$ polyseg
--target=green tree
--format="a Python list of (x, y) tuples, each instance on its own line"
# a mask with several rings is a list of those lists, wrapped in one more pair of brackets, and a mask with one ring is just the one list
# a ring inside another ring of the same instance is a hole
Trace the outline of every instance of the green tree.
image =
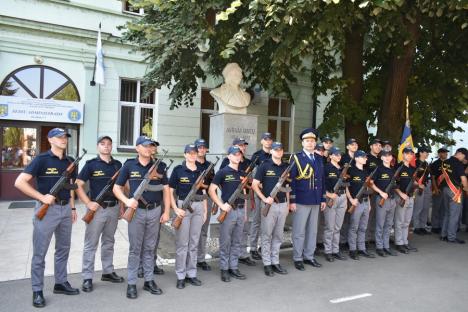
[[(214, 0), (208, 1), (181, 1), (135, 0), (133, 5), (145, 8), (146, 16), (135, 22), (127, 24), (123, 39), (134, 43), (146, 54), (149, 67), (145, 82), (151, 87), (172, 86), (171, 97), (173, 106), (190, 105), (200, 79), (205, 79), (207, 74), (219, 75), (226, 62), (237, 61), (246, 72), (245, 82), (250, 86), (259, 85), (275, 94), (285, 94), (292, 99), (290, 85), (300, 76), (309, 77), (314, 90), (314, 97), (331, 91), (331, 101), (326, 103), (324, 121), (320, 128), (332, 134), (344, 128), (346, 137), (355, 137), (361, 142), (368, 142), (368, 125), (377, 125), (377, 135), (389, 139), (395, 144), (400, 140), (405, 114), (405, 97), (409, 96), (414, 137), (417, 142), (448, 141), (441, 133), (454, 130), (453, 125), (455, 120), (467, 121), (467, 50), (467, 5), (457, 0), (438, 1), (432, 0), (407, 1), (399, 0), (349, 1), (331, 0), (320, 1), (304, 0), (285, 1), (271, 0), (231, 1)], [(218, 23), (209, 22), (215, 11)]]

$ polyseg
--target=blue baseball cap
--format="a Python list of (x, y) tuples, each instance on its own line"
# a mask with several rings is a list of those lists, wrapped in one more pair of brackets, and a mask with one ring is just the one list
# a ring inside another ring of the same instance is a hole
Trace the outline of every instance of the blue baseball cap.
[(283, 149), (283, 147), (282, 143), (278, 142), (273, 142), (271, 148), (274, 150), (279, 149)]
[(431, 148), (426, 146), (421, 146), (418, 148), (418, 152), (421, 153), (425, 152), (429, 153), (431, 152)]
[(318, 143), (320, 144), (316, 144), (315, 149), (316, 150), (320, 150), (324, 151), (325, 149), (323, 143)]
[(321, 142), (334, 142), (332, 138), (329, 134), (327, 134), (321, 138)]
[(248, 145), (248, 143), (245, 139), (241, 138), (235, 138), (233, 141), (232, 145)]
[(48, 138), (56, 137), (60, 137), (65, 135), (66, 137), (70, 137), (72, 136), (63, 129), (61, 128), (52, 128), (48, 133)]
[(184, 153), (188, 153), (192, 151), (198, 152), (197, 147), (195, 144), (187, 144), (186, 146), (185, 144)]
[(353, 138), (351, 138), (347, 140), (346, 145), (351, 145), (349, 144), (357, 143), (357, 140)]
[(317, 129), (313, 128), (306, 128), (301, 132), (299, 136), (300, 140), (303, 140), (309, 138), (317, 139), (317, 138), (319, 134)]
[(409, 153), (413, 153), (414, 155), (414, 152), (412, 148), (411, 147), (407, 147), (403, 149), (403, 153), (406, 153), (404, 154)]
[(367, 157), (367, 153), (363, 152), (365, 151), (359, 150), (355, 152), (354, 156), (355, 158), (362, 157)]
[(333, 147), (329, 149), (329, 154), (332, 155), (341, 155), (341, 150), (337, 147)]
[(105, 139), (109, 140), (112, 144), (112, 138), (109, 136), (105, 135), (103, 136), (98, 137), (97, 142), (98, 144)]
[(195, 140), (194, 144), (197, 148), (200, 147), (207, 147), (206, 141), (204, 139), (200, 138), (200, 139)]
[(150, 145), (159, 146), (159, 143), (155, 141), (151, 138), (146, 136), (139, 136), (136, 141), (136, 145), (143, 145), (145, 146)]
[(271, 133), (267, 132), (266, 132), (262, 134), (261, 139), (263, 140), (267, 139), (272, 140), (272, 136)]
[(228, 148), (228, 152), (226, 153), (231, 154), (235, 154), (242, 151), (240, 149), (238, 146), (231, 146)]
[(383, 156), (390, 156), (392, 155), (392, 151), (391, 151), (388, 149), (383, 149), (380, 154), (381, 158)]
[(379, 138), (375, 138), (371, 140), (369, 145), (380, 144), (382, 144), (382, 142)]

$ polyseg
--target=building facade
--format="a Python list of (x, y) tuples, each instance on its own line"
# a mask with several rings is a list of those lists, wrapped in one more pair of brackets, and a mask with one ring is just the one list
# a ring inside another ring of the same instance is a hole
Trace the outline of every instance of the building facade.
[[(69, 155), (75, 155), (83, 148), (88, 150), (87, 158), (94, 157), (96, 138), (101, 135), (110, 135), (114, 141), (114, 156), (122, 160), (135, 156), (133, 145), (137, 137), (143, 133), (158, 140), (163, 148), (169, 151), (168, 156), (178, 163), (182, 157), (183, 146), (199, 137), (209, 138), (209, 116), (217, 112), (217, 105), (208, 92), (222, 81), (218, 78), (213, 77), (201, 83), (192, 107), (170, 110), (169, 89), (165, 88), (152, 92), (144, 99), (146, 93), (141, 84), (146, 68), (141, 55), (132, 51), (132, 46), (120, 41), (120, 32), (117, 27), (139, 17), (144, 12), (135, 12), (125, 1), (111, 0), (94, 1), (86, 0), (6, 0), (0, 11), (0, 143), (2, 153), (0, 171), (0, 200), (24, 199), (13, 187), (13, 181), (23, 168), (38, 154), (48, 149), (47, 132), (54, 127), (65, 127), (72, 135), (69, 145)], [(293, 87), (294, 106), (285, 98), (269, 96), (267, 91), (256, 90), (247, 114), (258, 115), (258, 139), (262, 132), (269, 131), (292, 152), (300, 147), (297, 136), (301, 129), (312, 125), (313, 114), (312, 107), (313, 89), (306, 79), (300, 79)], [(105, 85), (90, 85), (93, 77), (98, 26), (100, 22), (105, 68)], [(317, 125), (321, 122), (322, 113), (319, 106)]]

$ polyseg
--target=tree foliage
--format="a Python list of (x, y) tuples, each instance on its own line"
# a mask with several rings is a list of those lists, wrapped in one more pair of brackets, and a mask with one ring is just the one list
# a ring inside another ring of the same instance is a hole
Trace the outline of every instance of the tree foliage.
[[(394, 142), (401, 136), (405, 111), (404, 99), (408, 94), (410, 101), (410, 113), (414, 139), (419, 143), (432, 141), (450, 143), (445, 133), (456, 130), (453, 125), (455, 120), (467, 121), (468, 78), (466, 74), (468, 65), (467, 15), (468, 3), (456, 0), (437, 1), (433, 0), (371, 0), (367, 1), (321, 0), (253, 0), (247, 1), (207, 0), (178, 1), (172, 0), (132, 0), (134, 6), (144, 8), (145, 14), (140, 20), (126, 24), (123, 39), (133, 43), (145, 54), (149, 66), (145, 81), (151, 89), (167, 85), (171, 87), (170, 95), (173, 107), (191, 104), (199, 82), (209, 75), (218, 76), (227, 62), (238, 62), (245, 72), (245, 83), (249, 88), (257, 85), (273, 93), (286, 95), (292, 100), (291, 85), (300, 77), (307, 77), (314, 88), (314, 95), (331, 93), (331, 98), (324, 108), (325, 115), (321, 130), (335, 134), (352, 122), (367, 132), (367, 125), (379, 127), (378, 133), (388, 134)], [(357, 67), (344, 76), (346, 66), (357, 56), (362, 62), (362, 70)], [(362, 47), (352, 44), (357, 35), (362, 35)], [(216, 14), (217, 24), (211, 18)], [(388, 96), (391, 90), (394, 96)]]

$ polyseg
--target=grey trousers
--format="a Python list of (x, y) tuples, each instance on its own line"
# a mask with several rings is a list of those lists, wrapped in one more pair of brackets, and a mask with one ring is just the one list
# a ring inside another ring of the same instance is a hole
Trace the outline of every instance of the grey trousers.
[(462, 204), (456, 202), (452, 199), (454, 195), (452, 191), (448, 187), (444, 187), (442, 191), (443, 197), (444, 197), (443, 201), (447, 206), (445, 210), (445, 214), (444, 216), (441, 234), (442, 237), (447, 237), (448, 240), (455, 240), (457, 232), (459, 225), (460, 215), (462, 207)]
[(340, 232), (346, 211), (347, 205), (347, 201), (346, 194), (342, 194), (334, 200), (334, 203), (332, 207), (327, 206), (324, 212), (325, 227), (323, 237), (324, 249), (326, 254), (337, 253), (339, 252)]
[[(346, 244), (348, 241), (348, 233), (349, 229), (350, 215), (349, 213), (345, 213), (344, 219), (342, 225), (340, 232), (340, 243), (342, 244)], [(347, 204), (346, 211), (348, 208), (348, 202)]]
[(417, 195), (415, 195), (413, 214), (412, 219), (414, 228), (417, 229), (425, 228), (427, 224), (429, 210), (432, 202), (431, 198), (432, 194), (430, 181), (422, 191)]
[(400, 206), (397, 202), (395, 213), (395, 245), (408, 245), (408, 237), (409, 227), (411, 220), (413, 212), (414, 203), (414, 199), (415, 198), (411, 197), (405, 202), (404, 206)]
[[(58, 205), (50, 205), (47, 213), (41, 221), (34, 214), (33, 221), (33, 253), (31, 265), (31, 282), (33, 291), (42, 291), (44, 283), (45, 257), (49, 247), (52, 235), (55, 235), (54, 273), (55, 281), (56, 284), (61, 284), (67, 281), (67, 264), (69, 255), (71, 240), (72, 223), (71, 214), (71, 209), (69, 205), (62, 206)], [(33, 213), (37, 212), (42, 203), (37, 202)]]
[(367, 229), (366, 234), (366, 241), (371, 241), (375, 240), (376, 230), (376, 215), (377, 211), (376, 207), (377, 207), (376, 203), (375, 198), (378, 194), (374, 193), (370, 196), (370, 203), (371, 209), (369, 213), (369, 217)]
[(319, 209), (318, 221), (317, 228), (317, 244), (322, 243), (320, 244), (324, 244), (324, 233), (326, 226), (326, 224), (324, 212), (323, 212)]
[[(203, 202), (193, 202), (191, 206), (193, 210), (193, 213), (187, 211), (178, 230), (176, 230), (176, 245), (175, 268), (176, 275), (178, 280), (184, 279), (187, 277), (192, 278), (197, 276), (197, 250), (200, 236), (201, 228), (203, 224), (204, 210)], [(178, 203), (179, 207), (183, 204), (179, 199)]]
[[(279, 264), (279, 254), (281, 245), (283, 238), (284, 226), (289, 209), (287, 202), (282, 203), (273, 203), (266, 217), (261, 216), (261, 233), (262, 261), (265, 266)], [(261, 206), (258, 206), (259, 210), (266, 204), (262, 203)]]
[(249, 235), (250, 245), (250, 251), (256, 251), (258, 246), (258, 240), (260, 235), (261, 221), (261, 212), (262, 202), (260, 198), (255, 194), (254, 196), (255, 204), (255, 208), (252, 212), (252, 219), (250, 225)]
[[(244, 223), (244, 226), (242, 232), (240, 258), (245, 258), (249, 257), (249, 252), (247, 251), (247, 247), (249, 247), (250, 240), (249, 238), (250, 232), (255, 215), (257, 211), (257, 209), (251, 209), (252, 205), (251, 195), (249, 193), (249, 197), (246, 202), (247, 203), (246, 210), (247, 215), (247, 219)], [(250, 249), (250, 250), (254, 250), (252, 245)], [(257, 203), (255, 201), (255, 207), (257, 207)], [(257, 200), (255, 195), (254, 200), (254, 201)], [(255, 251), (257, 247), (255, 245)]]
[(369, 200), (366, 202), (364, 201), (358, 205), (354, 211), (350, 216), (348, 234), (348, 243), (350, 251), (360, 250), (364, 250), (366, 249), (365, 245), (366, 231), (368, 223), (370, 204)]
[(381, 196), (377, 194), (374, 198), (375, 214), (375, 241), (377, 249), (390, 248), (390, 235), (391, 229), (394, 223), (396, 204), (397, 206), (396, 200), (392, 198), (388, 198), (382, 206), (379, 205), (379, 201), (381, 200)]
[(209, 227), (211, 219), (211, 208), (213, 204), (212, 200), (208, 197), (207, 204), (208, 207), (207, 212), (207, 218), (203, 224), (201, 228), (200, 236), (197, 251), (197, 262), (203, 262), (205, 261), (206, 253), (206, 245)]
[(238, 267), (238, 259), (241, 253), (241, 245), (242, 233), (244, 226), (244, 221), (245, 213), (244, 208), (239, 208), (233, 209), (227, 214), (225, 221), (220, 225), (219, 249), (220, 251), (220, 270), (237, 269)]
[(446, 203), (444, 203), (444, 201), (443, 190), (441, 190), (440, 189), (441, 193), (436, 195), (432, 195), (432, 205), (431, 220), (431, 224), (432, 228), (438, 228), (438, 229), (442, 228), (444, 216), (445, 214), (445, 209)]
[(101, 250), (102, 272), (104, 274), (109, 274), (114, 272), (113, 259), (115, 238), (115, 234), (117, 227), (119, 214), (120, 212), (118, 204), (112, 207), (107, 207), (106, 209), (100, 208), (97, 210), (93, 219), (89, 224), (86, 224), (82, 265), (82, 279), (92, 279), (94, 274), (95, 254), (100, 240), (101, 238)]
[(318, 223), (319, 205), (306, 205), (296, 204), (296, 210), (293, 216), (292, 236), (293, 244), (293, 261), (313, 260), (316, 247), (317, 229)]
[(154, 279), (153, 275), (154, 265), (154, 252), (160, 225), (161, 205), (151, 210), (137, 208), (132, 220), (128, 225), (129, 249), (128, 264), (127, 268), (128, 272), (128, 285), (136, 285), (138, 268), (141, 256), (143, 259), (143, 268), (145, 281), (151, 281)]

